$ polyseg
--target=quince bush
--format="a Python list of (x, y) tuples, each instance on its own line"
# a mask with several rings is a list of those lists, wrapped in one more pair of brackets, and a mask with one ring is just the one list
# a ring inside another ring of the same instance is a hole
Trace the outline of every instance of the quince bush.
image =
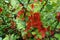
[(57, 1), (53, 0), (0, 0), (0, 37), (4, 40), (60, 40), (59, 36), (60, 34), (60, 0), (55, 0)]

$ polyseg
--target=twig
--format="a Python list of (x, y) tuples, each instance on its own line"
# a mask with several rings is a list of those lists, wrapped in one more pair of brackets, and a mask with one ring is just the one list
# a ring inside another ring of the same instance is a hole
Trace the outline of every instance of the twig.
[(40, 12), (43, 10), (45, 5), (47, 4), (48, 0), (46, 0), (46, 3), (44, 4), (40, 10)]
[(11, 40), (11, 35), (9, 33), (9, 40)]

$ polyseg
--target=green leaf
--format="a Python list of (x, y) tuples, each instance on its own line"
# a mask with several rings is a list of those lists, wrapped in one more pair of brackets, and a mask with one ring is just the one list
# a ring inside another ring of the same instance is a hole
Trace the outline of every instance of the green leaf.
[(58, 28), (60, 28), (60, 22), (57, 27)]
[(17, 38), (17, 36), (13, 34), (11, 35), (9, 34), (8, 36), (7, 34), (3, 40), (16, 40)]
[(11, 40), (16, 40), (17, 36), (16, 38), (16, 35), (12, 34), (11, 36)]
[(22, 14), (21, 13), (20, 18), (23, 18), (24, 16), (24, 14)]
[(53, 6), (49, 4), (48, 3), (46, 7), (49, 12), (53, 7)]
[(9, 40), (9, 36), (7, 34), (6, 37), (2, 40)]
[(50, 0), (50, 2), (51, 2), (54, 3), (52, 2), (57, 3), (57, 0)]
[(17, 8), (19, 6), (19, 2), (16, 0), (11, 0), (12, 9), (13, 8)]
[(33, 35), (37, 33), (36, 32), (32, 32)]
[(16, 19), (17, 27), (17, 28), (20, 32), (20, 29), (24, 30), (26, 25), (25, 26), (25, 22), (18, 19)]
[(60, 34), (55, 34), (55, 37), (59, 39), (57, 40), (60, 40)]

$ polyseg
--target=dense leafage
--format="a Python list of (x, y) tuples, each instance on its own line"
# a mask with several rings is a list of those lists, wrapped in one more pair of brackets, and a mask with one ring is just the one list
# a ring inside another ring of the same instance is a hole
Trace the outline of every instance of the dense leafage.
[[(59, 1), (57, 2), (58, 1), (52, 0), (13, 0), (9, 1), (0, 1), (0, 7), (1, 5), (0, 9), (0, 13), (3, 13), (0, 15), (0, 19), (2, 19), (0, 21), (2, 20), (2, 22), (0, 22), (0, 25), (1, 25), (0, 30), (0, 34), (4, 33), (4, 36), (6, 31), (9, 33), (9, 36), (12, 30), (13, 32), (13, 33), (19, 36), (19, 40), (21, 39), (21, 40), (25, 39), (23, 40), (32, 40), (30, 39), (34, 40), (36, 39), (37, 40), (46, 40), (44, 39), (48, 40), (49, 39), (50, 40), (50, 38), (54, 37), (55, 33), (58, 34), (56, 33), (60, 33), (60, 30), (57, 29), (57, 25), (60, 25), (58, 22), (60, 22), (60, 12), (58, 12), (60, 9), (57, 7), (60, 5), (58, 4), (57, 6), (57, 3), (59, 3)], [(54, 8), (58, 8), (58, 9), (59, 10), (55, 11), (56, 9)], [(53, 14), (54, 12), (55, 14), (57, 11), (57, 14), (58, 15)], [(15, 38), (13, 39), (11, 40), (15, 40)], [(18, 38), (16, 36), (17, 40)], [(57, 22), (56, 24), (54, 23)], [(55, 18), (56, 15), (56, 19)], [(51, 24), (52, 22), (52, 26)], [(13, 1), (15, 2), (12, 2)], [(51, 9), (53, 10), (50, 10)], [(54, 16), (51, 16), (52, 15)], [(15, 18), (16, 17), (18, 18)], [(21, 19), (23, 20), (20, 20)]]

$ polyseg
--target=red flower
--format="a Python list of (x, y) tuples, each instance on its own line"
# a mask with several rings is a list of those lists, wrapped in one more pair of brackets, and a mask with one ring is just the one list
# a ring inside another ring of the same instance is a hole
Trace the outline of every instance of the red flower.
[(42, 0), (39, 1), (42, 2)]
[(17, 24), (13, 21), (11, 21), (11, 25), (10, 28), (14, 29), (16, 25)]
[(0, 8), (0, 12), (2, 12), (2, 8)]
[(31, 22), (28, 22), (27, 27), (27, 29), (30, 29), (31, 25), (33, 28), (37, 28), (39, 31), (41, 29), (42, 23), (40, 20), (40, 14), (36, 12), (37, 13), (35, 13), (31, 16), (29, 16), (29, 21)]
[(23, 9), (19, 11), (17, 15), (17, 17), (21, 17), (19, 16), (24, 13), (24, 10)]
[(31, 24), (31, 22), (28, 22), (27, 25), (27, 27), (25, 31), (30, 30)]
[(38, 12), (34, 13), (33, 15), (29, 16), (29, 22), (28, 22), (26, 30), (30, 30), (30, 27), (37, 28), (40, 33), (41, 31), (42, 38), (46, 37), (45, 36), (45, 34), (47, 30), (47, 28), (44, 28), (40, 19), (40, 13), (36, 13)]
[(58, 12), (56, 17), (59, 22), (60, 22), (60, 12)]
[(31, 4), (31, 8), (34, 9), (34, 4)]
[(41, 32), (42, 38), (46, 37), (45, 36), (45, 34), (47, 30), (47, 28), (42, 28), (40, 32)]
[(55, 32), (51, 30), (50, 34), (51, 33), (52, 36), (54, 33)]
[(37, 38), (37, 40), (40, 40), (40, 38)]
[(31, 37), (31, 34), (29, 33), (26, 35), (29, 37)]
[(40, 20), (40, 14), (38, 13), (34, 13), (33, 15), (29, 17), (29, 20), (32, 22), (39, 22)]
[(34, 2), (37, 2), (39, 0), (34, 0)]
[(30, 11), (30, 14), (33, 15), (34, 14), (33, 11)]

